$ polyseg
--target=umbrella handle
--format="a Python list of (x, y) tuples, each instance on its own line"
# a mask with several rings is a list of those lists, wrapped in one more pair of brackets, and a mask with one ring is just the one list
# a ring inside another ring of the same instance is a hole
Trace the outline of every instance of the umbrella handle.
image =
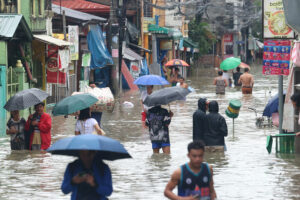
[(171, 111), (170, 107), (170, 103), (169, 105), (168, 103), (169, 111)]

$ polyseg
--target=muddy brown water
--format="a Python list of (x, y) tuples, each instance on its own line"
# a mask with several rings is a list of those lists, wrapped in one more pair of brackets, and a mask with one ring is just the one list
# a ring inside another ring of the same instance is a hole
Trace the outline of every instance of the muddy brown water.
[[(262, 76), (260, 67), (253, 67), (251, 72), (255, 74), (255, 87), (253, 95), (243, 96), (240, 91), (233, 88), (227, 89), (225, 96), (217, 96), (212, 81), (215, 74), (212, 69), (204, 69), (196, 71), (194, 77), (187, 79), (191, 86), (197, 90), (189, 95), (185, 103), (179, 102), (171, 104), (171, 109), (175, 114), (170, 126), (171, 155), (153, 155), (147, 131), (142, 128), (140, 118), (141, 109), (138, 92), (125, 92), (117, 104), (113, 113), (104, 113), (102, 123), (107, 136), (120, 140), (134, 158), (108, 162), (112, 171), (114, 191), (110, 199), (121, 200), (142, 200), (166, 199), (163, 194), (164, 188), (169, 179), (172, 172), (187, 161), (187, 144), (192, 140), (192, 115), (197, 107), (197, 100), (201, 97), (206, 97), (210, 100), (218, 100), (220, 107), (220, 111), (223, 115), (230, 99), (236, 98), (241, 100), (243, 105), (240, 112), (240, 116), (235, 121), (235, 133), (233, 138), (232, 127), (232, 120), (226, 117), (229, 133), (226, 139), (227, 151), (223, 153), (206, 153), (205, 160), (213, 166), (214, 172), (215, 187), (219, 200), (244, 199), (267, 199), (300, 199), (300, 160), (298, 156), (292, 155), (268, 154), (265, 148), (266, 136), (271, 133), (277, 133), (276, 128), (258, 129), (255, 125), (255, 114), (247, 108), (251, 106), (262, 111), (270, 95), (275, 95), (277, 91), (277, 76)], [(37, 200), (70, 199), (70, 195), (63, 195), (60, 187), (66, 165), (76, 158), (24, 151), (11, 151), (8, 137), (0, 138), (0, 199), (26, 199)], [(66, 119), (62, 117), (53, 117), (53, 141), (74, 134), (75, 119), (71, 117)], [(132, 102), (135, 106), (131, 109), (122, 105), (124, 101)]]

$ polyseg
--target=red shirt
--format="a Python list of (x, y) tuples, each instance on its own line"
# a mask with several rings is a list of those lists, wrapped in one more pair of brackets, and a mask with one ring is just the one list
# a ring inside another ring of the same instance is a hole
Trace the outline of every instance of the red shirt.
[[(49, 114), (45, 113), (44, 112), (41, 116), (40, 121), (38, 124), (38, 127), (40, 131), (41, 139), (41, 150), (45, 150), (49, 148), (51, 144), (51, 117)], [(30, 128), (31, 121), (28, 117), (28, 119), (25, 126), (25, 129), (27, 132)], [(34, 132), (30, 133), (30, 145), (29, 147), (31, 150), (33, 138), (33, 133)]]

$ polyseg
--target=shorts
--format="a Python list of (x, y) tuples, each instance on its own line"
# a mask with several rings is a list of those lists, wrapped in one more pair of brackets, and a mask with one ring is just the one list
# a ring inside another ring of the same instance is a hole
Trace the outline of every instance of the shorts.
[(250, 87), (242, 87), (242, 93), (245, 94), (252, 94), (252, 88)]
[(152, 142), (152, 149), (159, 149), (165, 147), (170, 146), (170, 143), (158, 142)]
[(145, 122), (146, 120), (147, 114), (144, 112), (141, 113), (142, 117), (142, 122)]

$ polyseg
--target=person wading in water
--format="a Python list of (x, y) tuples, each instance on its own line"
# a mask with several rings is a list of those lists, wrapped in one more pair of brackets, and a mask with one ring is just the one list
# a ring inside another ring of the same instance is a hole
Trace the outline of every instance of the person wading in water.
[(253, 77), (249, 72), (249, 68), (245, 68), (244, 70), (244, 74), (240, 76), (240, 78), (238, 82), (240, 84), (242, 84), (242, 93), (245, 94), (252, 94), (253, 84), (254, 86), (254, 81)]
[(216, 94), (225, 94), (225, 86), (226, 88), (228, 84), (226, 79), (223, 78), (223, 73), (222, 71), (218, 71), (218, 77), (215, 78), (213, 84), (216, 85)]
[[(172, 174), (172, 176), (165, 189), (164, 194), (166, 197), (172, 200), (216, 200), (216, 193), (214, 188), (213, 175), (213, 171), (212, 166), (210, 166), (206, 163), (203, 162), (204, 152), (204, 145), (202, 141), (193, 141), (188, 146), (188, 155), (190, 162), (183, 165)], [(178, 196), (171, 191), (177, 186), (178, 188)]]

